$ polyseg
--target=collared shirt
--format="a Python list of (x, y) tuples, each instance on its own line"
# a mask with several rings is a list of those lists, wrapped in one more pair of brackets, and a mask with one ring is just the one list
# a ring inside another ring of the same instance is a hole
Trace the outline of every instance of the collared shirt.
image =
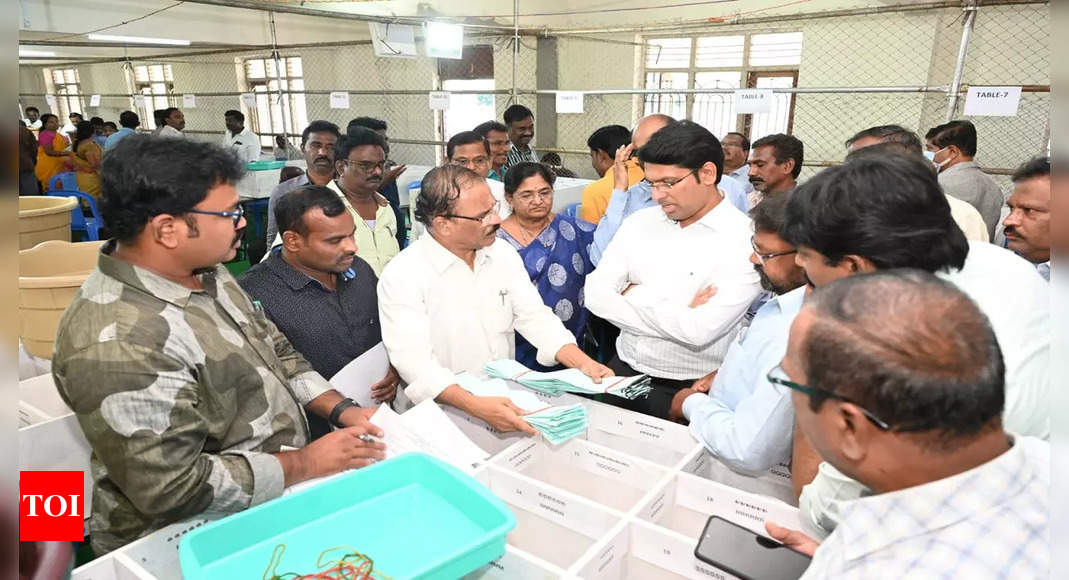
[(529, 145), (524, 149), (519, 148), (516, 144), (512, 144), (506, 158), (506, 163), (501, 169), (501, 175), (506, 174), (511, 167), (522, 162), (539, 162), (538, 155), (534, 148)]
[[(579, 218), (588, 222), (598, 224), (606, 212), (614, 191), (614, 176), (611, 168), (601, 178), (586, 186), (582, 193)], [(628, 175), (627, 188), (631, 188), (644, 177), (644, 172), (635, 160), (629, 159), (625, 164)], [(618, 190), (623, 192), (623, 187)]]
[(1050, 574), (1050, 446), (1047, 442), (1027, 437), (1016, 437), (1013, 446), (1001, 455), (977, 467), (950, 477), (904, 489), (844, 502), (841, 507), (842, 521), (832, 535), (820, 545), (802, 579), (847, 578), (883, 578), (887, 577), (941, 579), (1047, 578)]
[[(316, 280), (291, 266), (281, 257), (281, 247), (276, 247), (266, 260), (254, 266), (238, 279), (239, 284), (254, 299), (261, 304), (266, 315), (281, 331), (319, 374), (329, 379), (357, 357), (381, 342), (376, 290), (377, 279), (371, 267), (359, 257), (355, 258), (351, 268), (338, 275), (335, 291), (328, 290)], [(324, 418), (308, 416), (313, 439), (330, 432), (330, 426)]]
[[(972, 299), (989, 320), (1001, 348), (1006, 368), (1005, 397), (1003, 421), (1006, 430), (1023, 435), (1047, 439), (1050, 434), (1050, 309), (1048, 286), (1032, 264), (1008, 250), (984, 242), (970, 242), (969, 253), (963, 269), (951, 272), (939, 271), (936, 276), (954, 284)], [(800, 502), (800, 513), (817, 529), (834, 529), (836, 518), (829, 506), (844, 498), (857, 498), (865, 493), (862, 484), (837, 474), (831, 466), (822, 464), (815, 479), (804, 488)]]
[[(262, 151), (259, 137), (246, 127), (240, 132), (235, 135), (228, 130), (224, 132), (221, 143), (223, 148), (234, 152), (243, 165), (260, 159)], [(254, 198), (258, 196), (256, 174), (248, 170), (238, 183), (236, 188), (241, 196), (247, 198)]]
[[(686, 228), (666, 216), (660, 207), (641, 209), (625, 221), (598, 266), (587, 278), (585, 297), (588, 310), (622, 328), (617, 343), (618, 357), (636, 370), (658, 378), (681, 380), (697, 379), (718, 368), (737, 333), (748, 307), (760, 292), (759, 276), (750, 263), (751, 220), (730, 204), (722, 201), (700, 219)], [(693, 309), (688, 306), (697, 292), (712, 284), (718, 292), (705, 304)], [(625, 294), (620, 293), (631, 284), (635, 285)]]
[(286, 195), (300, 188), (312, 184), (306, 172), (305, 173), (280, 183), (275, 187), (270, 195), (268, 205), (268, 216), (265, 240), (274, 241), (278, 235), (277, 224), (275, 217), (275, 209), (279, 200)]
[(717, 187), (726, 200), (746, 215), (750, 208), (747, 193), (744, 187), (738, 180), (727, 175), (723, 175)]
[(726, 174), (737, 181), (742, 185), (744, 190), (747, 195), (754, 191), (753, 185), (749, 180), (749, 173), (750, 167), (748, 163), (733, 171)]
[(108, 151), (114, 148), (120, 141), (128, 136), (136, 133), (133, 129), (126, 127), (122, 127), (115, 133), (109, 136), (106, 140), (104, 146), (105, 151)]
[(503, 182), (506, 165), (501, 167), (501, 172), (492, 168), (491, 169), (488, 175), (488, 179)]
[(1038, 273), (1047, 281), (1050, 282), (1050, 261), (1048, 261), (1035, 265)]
[(709, 451), (737, 471), (758, 474), (790, 459), (794, 413), (790, 390), (767, 382), (767, 374), (780, 363), (786, 352), (789, 330), (803, 303), (806, 291), (804, 286), (781, 296), (774, 297), (759, 310), (748, 329), (740, 331), (738, 338), (730, 347), (707, 395), (702, 393), (691, 394), (683, 403), (683, 414), (690, 421), (691, 434), (706, 446)]
[(281, 464), (273, 455), (285, 446), (301, 448), (309, 438), (303, 407), (331, 387), (307, 362), (275, 326), (259, 312), (222, 264), (200, 277), (204, 290), (192, 290), (111, 256), (115, 242), (105, 244), (97, 265), (64, 314), (58, 329), (52, 371), (59, 393), (74, 412), (94, 451), (91, 460), (94, 488), (90, 527), (94, 552), (100, 555), (171, 523), (207, 511), (223, 513), (236, 512), (282, 495), (284, 476)]
[(989, 239), (994, 238), (995, 229), (999, 222), (1000, 213), (1005, 201), (1003, 193), (997, 182), (982, 171), (975, 161), (969, 161), (956, 164), (942, 171), (938, 176), (938, 180), (945, 193), (968, 203), (975, 207), (981, 215), (987, 227)]
[[(399, 253), (399, 247), (397, 236), (397, 225), (395, 215), (389, 204), (385, 206), (377, 206), (374, 224), (369, 224), (359, 214), (349, 201), (334, 179), (326, 185), (338, 195), (354, 219), (356, 229), (354, 236), (357, 246), (357, 255), (369, 264), (377, 275), (381, 275), (382, 270), (391, 259)], [(281, 234), (277, 232), (271, 247), (273, 248), (282, 244)]]
[(613, 190), (607, 207), (595, 231), (590, 253), (591, 259), (595, 266), (599, 264), (603, 254), (626, 218), (641, 209), (659, 205), (652, 200), (652, 190), (648, 183), (643, 180), (639, 181), (625, 191), (617, 189)]
[(163, 125), (160, 127), (158, 127), (156, 135), (160, 137), (177, 138), (183, 138), (185, 137), (184, 133), (180, 131), (169, 125)]
[(945, 195), (951, 211), (951, 216), (965, 235), (968, 240), (987, 242), (990, 240), (987, 227), (980, 213), (970, 204), (949, 195)]
[(550, 308), (545, 305), (528, 275), (517, 252), (506, 241), (495, 238), (493, 244), (476, 252), (473, 269), (443, 246), (431, 235), (426, 235), (401, 252), (383, 271), (378, 286), (379, 309), (383, 339), (391, 361), (408, 385), (404, 393), (415, 403), (435, 398), (447, 387), (456, 383), (455, 374), (466, 371), (482, 374), (483, 365), (494, 360), (514, 358), (516, 331), (538, 349), (537, 360), (545, 366), (555, 365), (557, 351), (576, 340)]

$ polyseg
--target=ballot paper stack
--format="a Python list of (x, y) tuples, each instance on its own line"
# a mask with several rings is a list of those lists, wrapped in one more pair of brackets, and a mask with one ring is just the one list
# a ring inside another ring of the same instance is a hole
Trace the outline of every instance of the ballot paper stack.
[(606, 377), (601, 379), (601, 383), (594, 383), (592, 379), (577, 369), (568, 369), (550, 372), (535, 372), (514, 360), (498, 360), (485, 365), (482, 370), (492, 377), (515, 381), (528, 388), (542, 392), (555, 397), (564, 392), (587, 394), (605, 393), (628, 399), (633, 399), (646, 396), (650, 390), (650, 378), (646, 375), (639, 375), (632, 377)]
[(462, 373), (456, 376), (458, 385), (477, 396), (496, 397), (507, 397), (518, 407), (524, 411), (523, 419), (542, 434), (546, 441), (555, 446), (586, 431), (589, 423), (586, 408), (581, 404), (554, 406), (548, 406), (532, 393), (515, 389), (510, 389), (505, 381), (499, 378), (484, 380), (468, 373)]

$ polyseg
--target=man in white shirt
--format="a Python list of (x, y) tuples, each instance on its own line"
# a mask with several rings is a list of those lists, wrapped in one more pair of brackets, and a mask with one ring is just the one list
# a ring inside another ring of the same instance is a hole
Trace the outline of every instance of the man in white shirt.
[(72, 143), (73, 143), (77, 129), (78, 124), (83, 121), (83, 116), (79, 113), (73, 112), (68, 115), (68, 121), (61, 127), (60, 132), (68, 136)]
[(169, 107), (160, 114), (164, 124), (159, 126), (157, 135), (161, 137), (176, 138), (184, 138), (183, 131), (185, 127), (185, 121), (182, 111), (174, 107)]
[(681, 121), (658, 130), (638, 152), (657, 207), (644, 208), (631, 215), (620, 227), (595, 270), (587, 278), (585, 297), (588, 310), (622, 329), (617, 342), (617, 357), (608, 364), (618, 375), (647, 374), (653, 378), (653, 389), (647, 398), (620, 403), (627, 408), (667, 419), (674, 394), (720, 366), (747, 310), (760, 291), (759, 277), (749, 262), (751, 229), (749, 218), (725, 200), (717, 186), (722, 176), (723, 154), (719, 141), (708, 130), (693, 122)]
[[(228, 110), (224, 114), (226, 129), (222, 139), (222, 145), (225, 149), (233, 151), (242, 165), (259, 160), (261, 155), (261, 146), (259, 137), (244, 125), (245, 118), (242, 112), (237, 110)], [(246, 198), (257, 197), (255, 176), (252, 172), (248, 172), (237, 185), (239, 195)]]
[(813, 557), (803, 579), (904, 577), (911, 578), (1048, 578), (1050, 573), (1050, 445), (1039, 439), (1008, 434), (1002, 422), (1006, 370), (995, 333), (981, 309), (954, 285), (919, 270), (891, 270), (842, 279), (813, 292), (792, 326), (787, 354), (780, 365), (769, 374), (769, 379), (791, 390), (799, 429), (829, 463), (871, 489), (871, 495), (838, 505), (842, 522), (820, 546), (800, 532), (765, 524), (771, 536)]
[[(1049, 389), (1050, 373), (1049, 294), (1047, 285), (1031, 264), (1008, 251), (987, 243), (968, 242), (951, 218), (942, 190), (928, 163), (915, 157), (893, 154), (858, 157), (841, 166), (829, 168), (795, 190), (789, 202), (783, 235), (798, 248), (797, 258), (812, 285), (819, 288), (841, 278), (861, 273), (897, 268), (914, 268), (931, 272), (965, 292), (987, 316), (1002, 348), (1006, 369), (1004, 422), (1009, 431), (1045, 439), (1050, 433)], [(835, 526), (834, 504), (846, 497), (856, 498), (866, 492), (861, 485), (835, 473), (834, 466), (823, 464), (803, 436), (796, 431), (791, 464), (792, 480), (800, 497), (801, 514), (817, 528), (830, 530)]]
[(428, 234), (401, 252), (384, 268), (377, 288), (382, 334), (389, 358), (407, 384), (405, 394), (416, 404), (429, 398), (460, 409), (501, 431), (536, 432), (521, 417), (522, 411), (504, 397), (476, 397), (458, 385), (454, 375), (464, 371), (482, 374), (482, 367), (493, 360), (514, 358), (516, 331), (538, 349), (538, 361), (547, 366), (559, 364), (578, 369), (597, 380), (613, 373), (578, 349), (574, 337), (544, 303), (529, 278), (518, 254), (508, 243), (495, 237), (501, 221), (496, 202), (483, 178), (462, 166), (446, 165), (429, 172), (422, 181), (420, 195), (415, 199), (417, 219), (425, 225)]
[(27, 127), (36, 135), (40, 130), (42, 126), (42, 123), (40, 119), (40, 113), (38, 108), (33, 106), (25, 107), (25, 117), (24, 121)]
[(1050, 231), (1051, 173), (1050, 158), (1045, 156), (1035, 158), (1027, 162), (1017, 169), (1012, 178), (1014, 185), (1014, 192), (1007, 201), (1011, 213), (1003, 221), (1008, 248), (1035, 265), (1037, 270), (1046, 280), (1050, 280), (1051, 240)]

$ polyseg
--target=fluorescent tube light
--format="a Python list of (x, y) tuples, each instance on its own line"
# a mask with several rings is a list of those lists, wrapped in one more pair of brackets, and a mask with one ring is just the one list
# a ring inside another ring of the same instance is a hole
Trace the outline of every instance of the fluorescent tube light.
[(170, 45), (175, 46), (189, 46), (192, 41), (179, 39), (171, 39), (148, 37), (139, 37), (102, 34), (88, 34), (89, 40), (119, 42), (124, 42), (138, 44)]
[(19, 57), (52, 57), (56, 56), (56, 53), (52, 51), (46, 51), (24, 48), (20, 46), (19, 49)]

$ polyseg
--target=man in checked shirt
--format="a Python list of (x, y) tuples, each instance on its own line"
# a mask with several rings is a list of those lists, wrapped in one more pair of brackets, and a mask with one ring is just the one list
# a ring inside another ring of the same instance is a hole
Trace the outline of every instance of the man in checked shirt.
[[(234, 155), (217, 146), (184, 140), (131, 136), (119, 143), (102, 168), (101, 214), (114, 238), (103, 246), (97, 266), (65, 312), (55, 344), (53, 375), (61, 396), (74, 411), (92, 448), (93, 503), (89, 527), (93, 551), (99, 556), (164, 526), (203, 513), (233, 513), (275, 498), (294, 483), (366, 465), (383, 458), (384, 445), (369, 438), (383, 433), (368, 422), (369, 413), (332, 389), (255, 306), (221, 263), (233, 258), (246, 225), (235, 186), (244, 172)], [(310, 444), (306, 412), (328, 418), (338, 429)]]

